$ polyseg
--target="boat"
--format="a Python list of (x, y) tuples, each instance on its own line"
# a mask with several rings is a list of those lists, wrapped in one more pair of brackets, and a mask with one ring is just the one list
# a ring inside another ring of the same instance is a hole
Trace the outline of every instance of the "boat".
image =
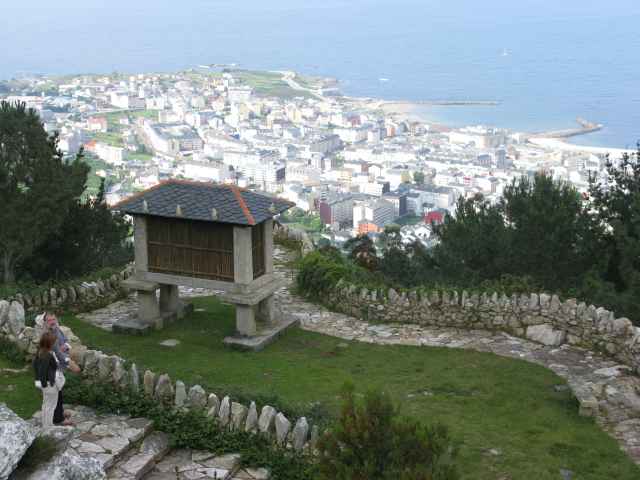
[(391, 81), (387, 78), (379, 78), (379, 81), (385, 83), (383, 82), (388, 82)]
[(502, 55), (500, 56), (505, 57), (506, 57), (510, 55), (510, 53), (506, 48), (504, 49), (503, 50)]

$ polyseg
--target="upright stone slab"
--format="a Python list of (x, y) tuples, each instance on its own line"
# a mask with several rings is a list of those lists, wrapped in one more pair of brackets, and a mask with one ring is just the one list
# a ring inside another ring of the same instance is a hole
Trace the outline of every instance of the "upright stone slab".
[(296, 423), (292, 435), (292, 441), (294, 449), (298, 451), (302, 450), (307, 441), (309, 433), (309, 426), (307, 421), (305, 417), (301, 417)]
[(284, 414), (280, 412), (276, 415), (275, 420), (276, 440), (278, 444), (282, 446), (286, 445), (287, 436), (291, 428), (291, 424)]
[(208, 396), (207, 403), (207, 417), (213, 418), (217, 417), (218, 412), (220, 407), (220, 402), (217, 396), (213, 392)]
[(232, 429), (237, 430), (242, 430), (244, 426), (248, 410), (245, 406), (241, 404), (236, 402), (232, 402), (231, 407), (231, 415), (230, 424)]
[(258, 417), (256, 404), (252, 401), (250, 405), (245, 424), (245, 431), (250, 432), (256, 432), (258, 427)]
[(222, 401), (220, 407), (218, 415), (218, 420), (221, 426), (225, 427), (229, 424), (230, 420), (231, 403), (229, 397), (225, 396)]
[(155, 398), (160, 401), (167, 405), (171, 405), (174, 401), (174, 389), (170, 377), (166, 374), (162, 374), (158, 379), (157, 384), (155, 388)]
[(113, 364), (113, 372), (112, 376), (114, 385), (119, 388), (124, 389), (128, 386), (128, 381), (127, 372), (124, 366), (124, 362), (120, 357), (115, 357)]
[(143, 377), (143, 381), (144, 393), (149, 397), (153, 397), (155, 392), (155, 375), (151, 370), (146, 370)]
[(8, 315), (10, 306), (9, 302), (8, 302), (4, 300), (0, 300), (0, 330), (2, 330), (2, 328), (6, 323), (8, 320)]
[(189, 390), (187, 398), (187, 404), (189, 408), (198, 409), (204, 409), (207, 405), (207, 395), (204, 389), (199, 385), (193, 385)]
[(275, 419), (277, 412), (273, 407), (267, 405), (263, 407), (258, 421), (258, 428), (259, 432), (265, 434), (269, 435), (273, 432)]
[(178, 380), (175, 387), (175, 398), (174, 403), (175, 407), (180, 408), (184, 407), (187, 398), (187, 394), (185, 385), (182, 381)]
[(25, 314), (24, 307), (18, 301), (13, 301), (10, 305), (8, 313), (8, 317), (7, 322), (9, 332), (17, 336), (25, 327)]
[(133, 392), (139, 393), (140, 389), (140, 376), (139, 372), (135, 363), (133, 363), (129, 371), (130, 387)]

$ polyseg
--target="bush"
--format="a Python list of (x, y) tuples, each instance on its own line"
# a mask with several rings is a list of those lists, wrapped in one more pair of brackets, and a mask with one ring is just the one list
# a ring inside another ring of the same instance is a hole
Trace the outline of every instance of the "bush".
[(0, 356), (16, 364), (20, 365), (24, 364), (26, 356), (24, 352), (20, 350), (16, 343), (10, 341), (4, 337), (0, 336)]
[(311, 252), (300, 260), (298, 274), (296, 278), (296, 286), (300, 292), (312, 298), (322, 298), (342, 279), (351, 282), (370, 286), (382, 284), (381, 280), (374, 274), (346, 259), (332, 247), (328, 249)]
[(339, 421), (334, 430), (325, 434), (319, 442), (320, 458), (319, 464), (320, 478), (324, 480), (452, 480), (459, 478), (455, 464), (457, 450), (453, 445), (446, 428), (440, 425), (430, 428), (401, 417), (386, 394), (378, 392), (371, 392), (366, 395), (362, 405), (356, 404), (352, 387), (345, 387), (343, 398), (344, 403)]

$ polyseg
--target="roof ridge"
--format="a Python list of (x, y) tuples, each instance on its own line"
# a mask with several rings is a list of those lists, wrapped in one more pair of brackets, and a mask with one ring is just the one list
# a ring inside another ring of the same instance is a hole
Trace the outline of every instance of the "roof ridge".
[(248, 223), (252, 226), (256, 224), (255, 220), (253, 216), (248, 208), (239, 188), (234, 185), (230, 185), (231, 189), (235, 196), (246, 218)]
[(146, 194), (151, 191), (159, 188), (167, 184), (171, 183), (171, 180), (164, 180), (153, 186), (140, 192), (138, 192), (128, 197), (123, 199), (111, 206), (111, 209), (116, 209), (122, 205), (122, 204), (127, 203), (140, 197)]

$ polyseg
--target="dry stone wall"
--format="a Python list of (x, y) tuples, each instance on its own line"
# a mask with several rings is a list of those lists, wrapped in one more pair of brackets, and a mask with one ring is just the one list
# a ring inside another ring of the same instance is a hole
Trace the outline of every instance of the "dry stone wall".
[(505, 296), (494, 293), (474, 293), (451, 291), (419, 291), (398, 292), (393, 289), (383, 290), (369, 290), (340, 280), (324, 301), (334, 310), (374, 323), (410, 323), (422, 325), (475, 330), (501, 331), (549, 346), (568, 344), (602, 352), (640, 373), (640, 328), (635, 327), (628, 318), (616, 318), (613, 312), (571, 299), (562, 302), (557, 295), (537, 294)]
[(93, 304), (96, 300), (106, 297), (111, 298), (119, 296), (121, 292), (120, 282), (132, 276), (134, 266), (130, 265), (117, 274), (113, 274), (109, 278), (86, 282), (82, 282), (75, 285), (61, 286), (44, 290), (36, 294), (18, 293), (9, 298), (0, 299), (0, 329), (7, 318), (4, 314), (7, 305), (15, 309), (18, 303), (24, 311), (40, 312), (44, 310), (60, 307), (78, 306), (86, 304)]

